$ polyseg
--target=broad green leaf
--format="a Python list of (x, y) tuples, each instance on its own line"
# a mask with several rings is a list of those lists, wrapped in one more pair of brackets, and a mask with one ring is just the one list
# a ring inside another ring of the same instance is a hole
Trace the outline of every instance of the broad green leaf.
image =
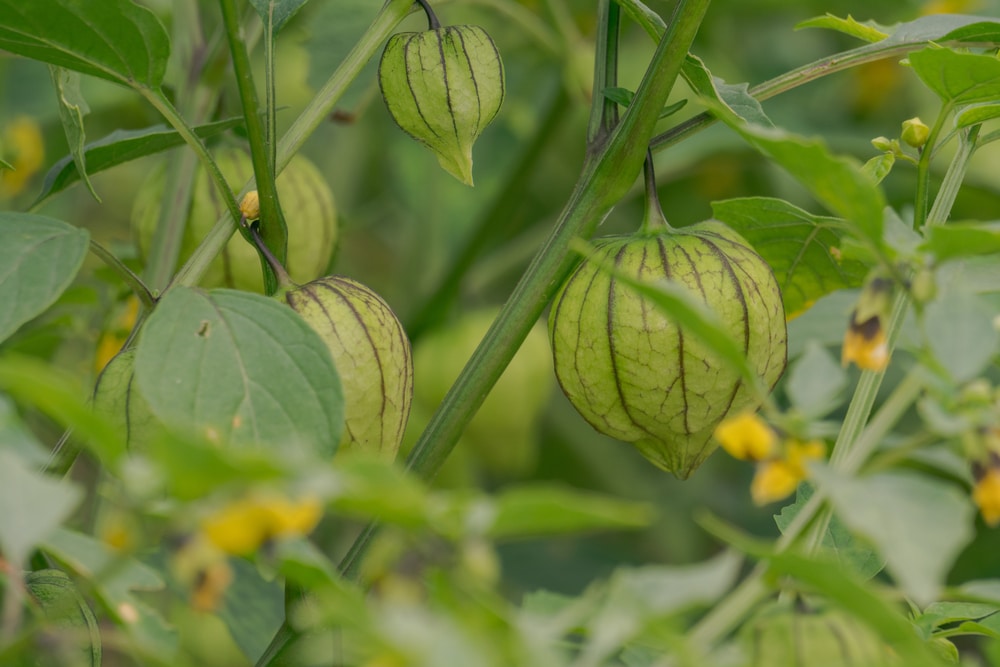
[(682, 65), (681, 73), (692, 89), (701, 97), (712, 101), (713, 105), (722, 105), (733, 114), (747, 122), (763, 127), (769, 127), (773, 124), (764, 112), (759, 102), (751, 95), (747, 84), (727, 84), (720, 79), (715, 78), (700, 59), (689, 54)]
[(0, 453), (0, 551), (15, 568), (24, 566), (31, 552), (71, 514), (83, 498), (83, 491), (76, 484), (41, 474), (30, 468), (13, 451), (2, 449)]
[(836, 513), (848, 528), (870, 540), (886, 560), (888, 570), (904, 592), (918, 604), (925, 605), (935, 600), (956, 556), (973, 536), (973, 508), (969, 497), (952, 484), (909, 472), (891, 472), (862, 477), (847, 477), (819, 465), (812, 468), (816, 484), (830, 500)]
[[(135, 159), (154, 154), (184, 144), (183, 138), (175, 131), (160, 125), (138, 130), (117, 130), (103, 138), (84, 147), (83, 155), (89, 174), (94, 174)], [(32, 206), (36, 206), (49, 197), (65, 189), (80, 180), (81, 174), (71, 154), (62, 158), (49, 169), (43, 182), (42, 191)], [(232, 118), (195, 127), (194, 132), (203, 139), (211, 137), (242, 124), (242, 118)]]
[(91, 536), (64, 529), (58, 529), (43, 542), (42, 548), (56, 559), (87, 580), (93, 587), (92, 592), (111, 616), (117, 620), (116, 627), (128, 633), (143, 651), (168, 662), (178, 649), (177, 635), (156, 610), (141, 599), (135, 592), (153, 592), (163, 590), (166, 584), (155, 570), (133, 558), (115, 551)]
[(0, 48), (53, 65), (95, 76), (128, 86), (157, 89), (162, 81), (169, 55), (169, 39), (162, 24), (151, 11), (128, 0), (101, 0), (97, 2), (86, 0), (0, 0)]
[[(830, 521), (821, 544), (821, 551), (823, 556), (837, 562), (840, 567), (862, 579), (871, 579), (884, 568), (885, 562), (870, 544), (855, 537), (835, 514)], [(809, 484), (801, 484), (797, 492), (795, 502), (782, 508), (781, 512), (774, 516), (775, 523), (783, 533), (805, 505), (813, 494), (813, 487)]]
[(280, 579), (264, 578), (257, 566), (244, 559), (232, 558), (229, 562), (233, 572), (233, 581), (226, 589), (217, 613), (227, 626), (235, 642), (253, 665), (262, 654), (284, 619), (284, 588)]
[(875, 247), (881, 246), (885, 202), (884, 195), (873, 180), (863, 172), (862, 165), (852, 158), (832, 154), (820, 139), (802, 137), (781, 129), (746, 123), (729, 108), (703, 96), (703, 100), (715, 114), (760, 152), (785, 169), (812, 193), (815, 198), (844, 220), (849, 230)]
[(958, 258), (980, 255), (992, 255), (1000, 251), (1000, 222), (991, 221), (989, 222), (958, 222), (933, 226), (928, 230), (925, 243), (921, 246), (923, 250), (932, 252), (939, 263)]
[(59, 105), (60, 117), (74, 164), (85, 182), (89, 191), (96, 201), (101, 202), (90, 180), (86, 170), (84, 116), (89, 113), (89, 107), (80, 89), (80, 73), (49, 65), (50, 73), (55, 86)]
[(271, 34), (276, 34), (283, 26), (287, 20), (291, 18), (308, 0), (249, 0), (259, 15), (266, 26), (270, 25)]
[(843, 288), (861, 286), (867, 273), (867, 266), (855, 260), (842, 260), (836, 253), (847, 228), (844, 222), (835, 218), (816, 216), (783, 200), (764, 197), (750, 197), (712, 202), (713, 216), (740, 233), (769, 264), (779, 284), (789, 319), (808, 309), (816, 300), (829, 293)]
[(694, 607), (711, 604), (729, 589), (737, 576), (742, 560), (736, 553), (727, 551), (705, 562), (689, 566), (649, 566), (641, 568), (617, 570), (609, 583), (607, 597), (601, 608), (588, 623), (588, 641), (582, 650), (580, 664), (604, 664), (603, 659), (620, 650), (622, 645), (635, 637), (652, 622)]
[(796, 30), (807, 28), (822, 28), (837, 31), (857, 38), (870, 43), (878, 42), (890, 36), (870, 22), (866, 23), (859, 22), (849, 15), (846, 19), (827, 13), (826, 15), (801, 22), (795, 26)]
[(955, 126), (959, 129), (979, 124), (996, 118), (1000, 118), (1000, 103), (992, 103), (986, 102), (965, 107), (959, 110), (955, 115)]
[(89, 447), (106, 466), (113, 467), (125, 451), (123, 436), (104, 418), (96, 413), (83, 401), (88, 392), (81, 386), (79, 377), (64, 369), (53, 367), (35, 358), (7, 354), (0, 357), (0, 391), (4, 391), (20, 403), (32, 406), (65, 428), (72, 429), (74, 437)]
[(343, 427), (343, 396), (338, 375), (326, 345), (315, 331), (290, 308), (261, 295), (222, 289), (209, 292), (188, 288), (177, 288), (166, 293), (146, 323), (136, 356), (135, 381), (154, 414), (171, 428), (195, 431), (212, 442), (239, 445), (256, 444), (290, 453), (302, 449), (331, 457), (336, 450)]
[[(948, 33), (933, 40), (944, 42), (952, 41), (983, 44), (990, 43), (1000, 43), (1000, 20), (979, 16), (944, 15), (937, 17), (942, 21), (957, 22), (963, 25), (950, 28)], [(926, 17), (930, 19), (934, 17)]]
[(822, 417), (832, 411), (842, 403), (842, 394), (847, 381), (847, 376), (840, 362), (834, 359), (821, 344), (811, 341), (807, 345), (804, 353), (790, 369), (786, 381), (785, 390), (792, 405), (807, 418), (814, 419)]
[(495, 516), (486, 534), (495, 539), (524, 537), (598, 530), (639, 528), (648, 525), (652, 519), (651, 508), (647, 505), (548, 485), (517, 486), (500, 493), (492, 502)]
[(950, 14), (934, 14), (896, 25), (890, 37), (873, 47), (932, 42), (955, 42), (978, 43), (993, 41), (1000, 35), (1000, 22), (981, 16)]
[(922, 314), (923, 332), (928, 346), (936, 359), (955, 381), (961, 382), (972, 379), (982, 372), (997, 352), (1000, 336), (992, 323), (996, 312), (983, 298), (963, 291), (949, 291), (941, 294), (925, 308)]
[(0, 247), (0, 343), (26, 322), (40, 314), (53, 304), (74, 279), (82, 264), (89, 247), (89, 232), (58, 220), (33, 214), (0, 211), (0, 238), (4, 239)]
[(921, 80), (947, 103), (960, 104), (995, 101), (1000, 95), (1000, 60), (993, 56), (969, 53), (959, 53), (950, 49), (935, 47), (931, 47), (909, 54), (909, 63)]

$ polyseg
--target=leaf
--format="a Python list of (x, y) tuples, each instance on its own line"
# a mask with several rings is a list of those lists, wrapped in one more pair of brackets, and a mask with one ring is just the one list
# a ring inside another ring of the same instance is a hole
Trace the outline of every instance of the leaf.
[(161, 23), (151, 11), (128, 0), (101, 0), (97, 2), (85, 0), (0, 0), (0, 48), (53, 65), (95, 76), (128, 86), (156, 89), (161, 85), (169, 55), (169, 38)]
[(872, 23), (861, 23), (857, 21), (850, 15), (845, 19), (829, 13), (801, 22), (795, 26), (795, 30), (807, 28), (820, 28), (829, 29), (849, 35), (870, 43), (878, 42), (890, 36)]
[(821, 140), (802, 137), (781, 129), (746, 123), (729, 108), (712, 99), (702, 97), (704, 101), (715, 114), (761, 153), (785, 169), (812, 193), (814, 197), (831, 211), (843, 218), (848, 229), (875, 247), (880, 247), (882, 242), (883, 212), (886, 206), (884, 196), (873, 180), (862, 171), (862, 165), (852, 158), (832, 154)]
[(886, 152), (869, 159), (862, 167), (863, 173), (869, 177), (876, 183), (881, 183), (891, 170), (895, 163), (896, 157), (894, 153), (890, 152)]
[(713, 217), (725, 223), (741, 234), (770, 265), (780, 286), (786, 310), (790, 319), (808, 308), (822, 296), (843, 288), (860, 286), (867, 274), (867, 268), (863, 263), (853, 260), (840, 260), (836, 253), (847, 228), (842, 220), (814, 215), (780, 199), (761, 197), (750, 197), (712, 202)]
[[(824, 557), (836, 561), (845, 571), (853, 573), (861, 579), (871, 579), (883, 569), (885, 561), (869, 544), (854, 537), (837, 515), (833, 515), (821, 542), (821, 551)], [(797, 492), (795, 502), (782, 508), (781, 512), (773, 517), (777, 526), (783, 534), (813, 494), (813, 487), (809, 484), (801, 484)]]
[(922, 250), (932, 252), (939, 262), (944, 262), (958, 258), (980, 255), (992, 255), (1000, 251), (1000, 221), (988, 222), (957, 222), (944, 225), (936, 225), (928, 229), (925, 242), (921, 246)]
[(28, 466), (37, 469), (43, 468), (49, 462), (49, 455), (33, 433), (25, 426), (17, 412), (12, 401), (6, 396), (0, 395), (0, 442), (4, 449), (15, 454)]
[(0, 551), (14, 567), (23, 567), (32, 551), (71, 514), (83, 498), (83, 491), (78, 485), (37, 473), (26, 465), (17, 454), (7, 450), (0, 450)]
[(963, 108), (958, 111), (955, 116), (955, 124), (956, 128), (961, 129), (982, 123), (996, 118), (1000, 118), (1000, 103), (991, 103), (988, 102), (971, 105)]
[[(103, 138), (84, 147), (83, 157), (91, 175), (135, 159), (150, 155), (184, 144), (184, 140), (177, 131), (160, 125), (138, 130), (117, 130)], [(36, 206), (50, 196), (63, 190), (80, 180), (81, 175), (72, 155), (68, 155), (56, 162), (49, 170), (45, 177), (41, 192), (31, 207)], [(243, 124), (243, 119), (238, 117), (194, 127), (194, 131), (202, 140)]]
[(841, 405), (843, 391), (847, 381), (847, 376), (841, 364), (830, 355), (823, 346), (814, 341), (809, 341), (804, 353), (790, 369), (786, 383), (785, 390), (792, 405), (808, 419), (819, 419)]
[(222, 288), (209, 293), (191, 288), (177, 288), (168, 292), (160, 301), (145, 325), (135, 360), (135, 381), (153, 413), (170, 427), (196, 431), (211, 442), (238, 445), (257, 444), (292, 454), (297, 448), (331, 457), (336, 450), (343, 427), (343, 396), (339, 379), (328, 349), (319, 335), (290, 308), (264, 296)]
[(621, 649), (622, 645), (635, 637), (650, 623), (691, 608), (711, 604), (730, 588), (738, 574), (742, 558), (733, 552), (723, 552), (718, 556), (697, 565), (685, 566), (649, 566), (641, 568), (617, 570), (609, 583), (607, 598), (601, 608), (588, 623), (589, 641), (582, 650), (580, 664), (604, 664), (603, 659)]
[(89, 232), (58, 220), (33, 214), (6, 212), (0, 213), (0, 275), (0, 341), (6, 339), (23, 324), (40, 314), (53, 304), (74, 279), (89, 248)]
[(936, 598), (955, 557), (974, 535), (972, 527), (974, 512), (969, 498), (950, 483), (909, 472), (891, 472), (861, 477), (847, 477), (820, 466), (813, 466), (812, 470), (816, 484), (830, 500), (834, 510), (847, 527), (871, 541), (886, 560), (887, 567), (904, 593), (920, 605), (927, 605)]
[(928, 346), (936, 359), (956, 382), (962, 382), (972, 379), (983, 371), (997, 352), (1000, 336), (992, 323), (996, 312), (984, 299), (970, 293), (950, 291), (941, 294), (924, 309), (922, 319), (924, 335)]
[(134, 593), (159, 591), (165, 589), (165, 583), (157, 572), (134, 558), (114, 551), (93, 537), (65, 529), (58, 529), (42, 545), (45, 551), (91, 583), (94, 595), (102, 601), (104, 608), (117, 620), (116, 627), (132, 636), (144, 651), (165, 661), (177, 653), (178, 645), (176, 633), (157, 612)]
[(648, 505), (547, 485), (538, 485), (514, 487), (501, 493), (492, 501), (495, 517), (486, 534), (495, 539), (541, 535), (550, 535), (598, 530), (639, 528), (649, 525), (652, 519), (652, 511)]
[(72, 158), (78, 172), (83, 178), (91, 194), (97, 202), (101, 202), (87, 174), (86, 170), (84, 117), (90, 111), (80, 89), (80, 74), (50, 65), (49, 70), (55, 86), (59, 105), (60, 116)]
[(911, 66), (924, 83), (947, 103), (958, 104), (995, 101), (1000, 95), (1000, 60), (991, 55), (960, 53), (947, 48), (931, 47), (910, 54), (908, 59)]
[(249, 0), (259, 15), (266, 26), (270, 25), (270, 30), (271, 34), (276, 34), (283, 26), (308, 0)]
[(747, 84), (728, 84), (712, 75), (700, 59), (689, 54), (682, 65), (681, 73), (694, 91), (701, 97), (712, 101), (715, 106), (721, 105), (733, 114), (747, 122), (765, 127), (774, 125), (764, 112), (758, 100), (751, 95)]
[(256, 663), (279, 628), (284, 618), (284, 588), (280, 580), (263, 578), (257, 567), (245, 559), (231, 558), (229, 562), (234, 574), (233, 582), (226, 588), (218, 614), (228, 628), (235, 642), (252, 664)]

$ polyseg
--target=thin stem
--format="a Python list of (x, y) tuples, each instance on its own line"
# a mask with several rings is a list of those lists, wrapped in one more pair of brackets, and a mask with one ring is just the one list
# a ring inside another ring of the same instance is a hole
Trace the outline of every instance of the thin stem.
[(644, 166), (645, 206), (644, 216), (641, 229), (641, 233), (655, 234), (670, 228), (663, 211), (658, 193), (652, 152), (648, 150)]
[[(324, 122), (346, 90), (402, 19), (413, 9), (413, 0), (387, 0), (381, 11), (359, 41), (282, 137), (277, 146), (275, 176), (280, 173), (317, 127)], [(233, 224), (240, 216), (238, 210), (231, 219), (221, 218), (205, 237), (197, 250), (179, 271), (172, 284), (189, 285), (196, 284), (210, 262), (223, 248), (237, 227)], [(256, 187), (256, 180), (251, 178), (238, 193), (240, 197)]]
[(954, 203), (965, 177), (969, 162), (976, 148), (981, 126), (977, 125), (960, 134), (959, 145), (946, 173), (925, 223), (927, 227), (943, 224), (947, 221)]
[(416, 0), (417, 3), (425, 13), (428, 21), (429, 30), (440, 30), (441, 26), (440, 22), (427, 1), (428, 0)]
[(117, 256), (95, 240), (91, 239), (90, 244), (90, 250), (112, 269), (129, 285), (133, 292), (138, 297), (145, 308), (150, 309), (155, 305), (156, 299), (142, 279), (120, 260)]
[(922, 229), (927, 220), (927, 215), (930, 196), (929, 192), (930, 186), (930, 164), (936, 148), (937, 140), (942, 130), (946, 119), (950, 113), (950, 107), (944, 104), (931, 130), (927, 140), (920, 154), (917, 167), (917, 178), (914, 208), (914, 229)]
[(594, 150), (613, 131), (619, 120), (619, 112), (618, 105), (607, 98), (603, 93), (604, 89), (617, 87), (618, 50), (620, 34), (620, 10), (617, 4), (602, 2), (599, 16), (598, 35), (602, 37), (596, 44), (593, 90), (587, 136), (588, 150)]
[[(219, 0), (229, 45), (250, 146), (256, 184), (259, 196), (262, 236), (268, 248), (283, 262), (287, 252), (287, 227), (280, 209), (270, 154), (274, 149), (267, 147), (266, 132), (259, 110), (259, 104), (248, 55), (240, 34), (239, 18), (233, 0)], [(263, 270), (266, 293), (272, 294), (277, 287), (277, 281), (267, 261), (262, 256), (261, 261)], [(273, 42), (274, 36), (270, 30), (271, 26), (269, 21), (265, 42)], [(251, 243), (251, 238), (244, 236)]]

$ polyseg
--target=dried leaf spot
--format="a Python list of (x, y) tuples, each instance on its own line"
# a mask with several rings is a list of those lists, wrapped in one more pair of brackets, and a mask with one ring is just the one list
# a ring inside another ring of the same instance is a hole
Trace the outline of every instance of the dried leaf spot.
[(210, 335), (210, 322), (207, 320), (202, 320), (196, 333), (197, 336), (204, 338), (208, 338)]

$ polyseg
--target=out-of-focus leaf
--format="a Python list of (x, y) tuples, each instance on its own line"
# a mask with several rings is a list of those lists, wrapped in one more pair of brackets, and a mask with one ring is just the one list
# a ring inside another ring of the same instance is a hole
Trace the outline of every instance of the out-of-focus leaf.
[(236, 643), (251, 663), (255, 663), (265, 650), (284, 618), (284, 595), (281, 581), (263, 578), (257, 567), (245, 559), (230, 559), (230, 565), (233, 571), (233, 581), (224, 593), (218, 614), (225, 623)]
[(820, 466), (814, 466), (813, 471), (816, 484), (830, 500), (836, 513), (848, 528), (870, 540), (886, 560), (887, 568), (904, 592), (919, 604), (928, 604), (935, 600), (955, 557), (974, 535), (972, 525), (974, 512), (970, 499), (952, 484), (925, 476), (907, 472), (891, 472), (862, 477), (849, 477)]
[(0, 48), (53, 65), (95, 76), (128, 86), (157, 89), (162, 82), (170, 50), (169, 39), (163, 26), (151, 11), (128, 0), (102, 0), (98, 2), (75, 0), (0, 0)]
[(795, 26), (796, 30), (807, 28), (820, 28), (832, 30), (849, 35), (870, 43), (878, 42), (888, 37), (888, 34), (870, 22), (866, 23), (859, 22), (849, 15), (846, 19), (827, 13), (826, 15), (801, 22)]
[(276, 34), (283, 26), (308, 0), (250, 0), (252, 5), (260, 16), (265, 25), (269, 25), (273, 35)]
[(995, 103), (985, 102), (964, 107), (955, 114), (955, 126), (958, 128), (963, 128), (978, 124), (1000, 117), (1000, 104)]
[(824, 416), (840, 405), (843, 391), (847, 381), (847, 376), (841, 364), (821, 345), (811, 341), (807, 345), (804, 353), (790, 369), (786, 383), (786, 393), (793, 406), (807, 418), (816, 419)]
[(499, 494), (494, 501), (495, 516), (486, 534), (495, 539), (613, 529), (630, 529), (644, 527), (653, 519), (651, 509), (648, 505), (547, 485), (514, 487)]
[(770, 265), (780, 286), (786, 310), (790, 319), (807, 309), (819, 298), (836, 290), (861, 285), (867, 273), (867, 266), (857, 260), (843, 260), (837, 256), (838, 249), (847, 227), (842, 220), (814, 215), (780, 199), (761, 197), (750, 197), (712, 202), (713, 216), (739, 232)]
[(89, 247), (89, 232), (56, 219), (26, 213), (0, 212), (0, 238), (4, 239), (0, 247), (0, 342), (5, 339), (26, 322), (40, 314), (55, 302), (71, 283), (79, 270)]
[[(97, 173), (126, 162), (182, 145), (184, 141), (177, 131), (161, 125), (138, 130), (117, 130), (103, 138), (84, 147), (83, 156), (90, 174)], [(43, 182), (42, 191), (32, 206), (36, 206), (49, 197), (65, 189), (80, 180), (81, 174), (71, 154), (62, 158), (49, 169)], [(194, 132), (203, 139), (213, 136), (242, 124), (243, 118), (232, 118), (195, 127)]]
[(24, 565), (30, 553), (70, 515), (83, 498), (83, 491), (76, 484), (37, 473), (26, 465), (17, 454), (7, 450), (0, 450), (0, 549), (6, 559), (16, 567)]
[(932, 252), (940, 263), (958, 258), (980, 255), (992, 255), (1000, 251), (1000, 222), (991, 221), (989, 222), (958, 222), (934, 226), (929, 229), (922, 249)]
[[(869, 579), (877, 574), (883, 569), (885, 562), (870, 544), (856, 538), (835, 514), (831, 519), (821, 544), (821, 549), (824, 556), (836, 561), (846, 571), (852, 572), (862, 579)], [(785, 531), (813, 494), (813, 487), (808, 484), (801, 484), (798, 490), (795, 502), (784, 507), (774, 518), (779, 530)]]
[(1000, 344), (1000, 336), (993, 325), (995, 311), (982, 297), (962, 291), (948, 291), (941, 294), (924, 308), (922, 315), (923, 330), (927, 344), (935, 358), (956, 381), (961, 382), (972, 379), (982, 372), (996, 353)]

